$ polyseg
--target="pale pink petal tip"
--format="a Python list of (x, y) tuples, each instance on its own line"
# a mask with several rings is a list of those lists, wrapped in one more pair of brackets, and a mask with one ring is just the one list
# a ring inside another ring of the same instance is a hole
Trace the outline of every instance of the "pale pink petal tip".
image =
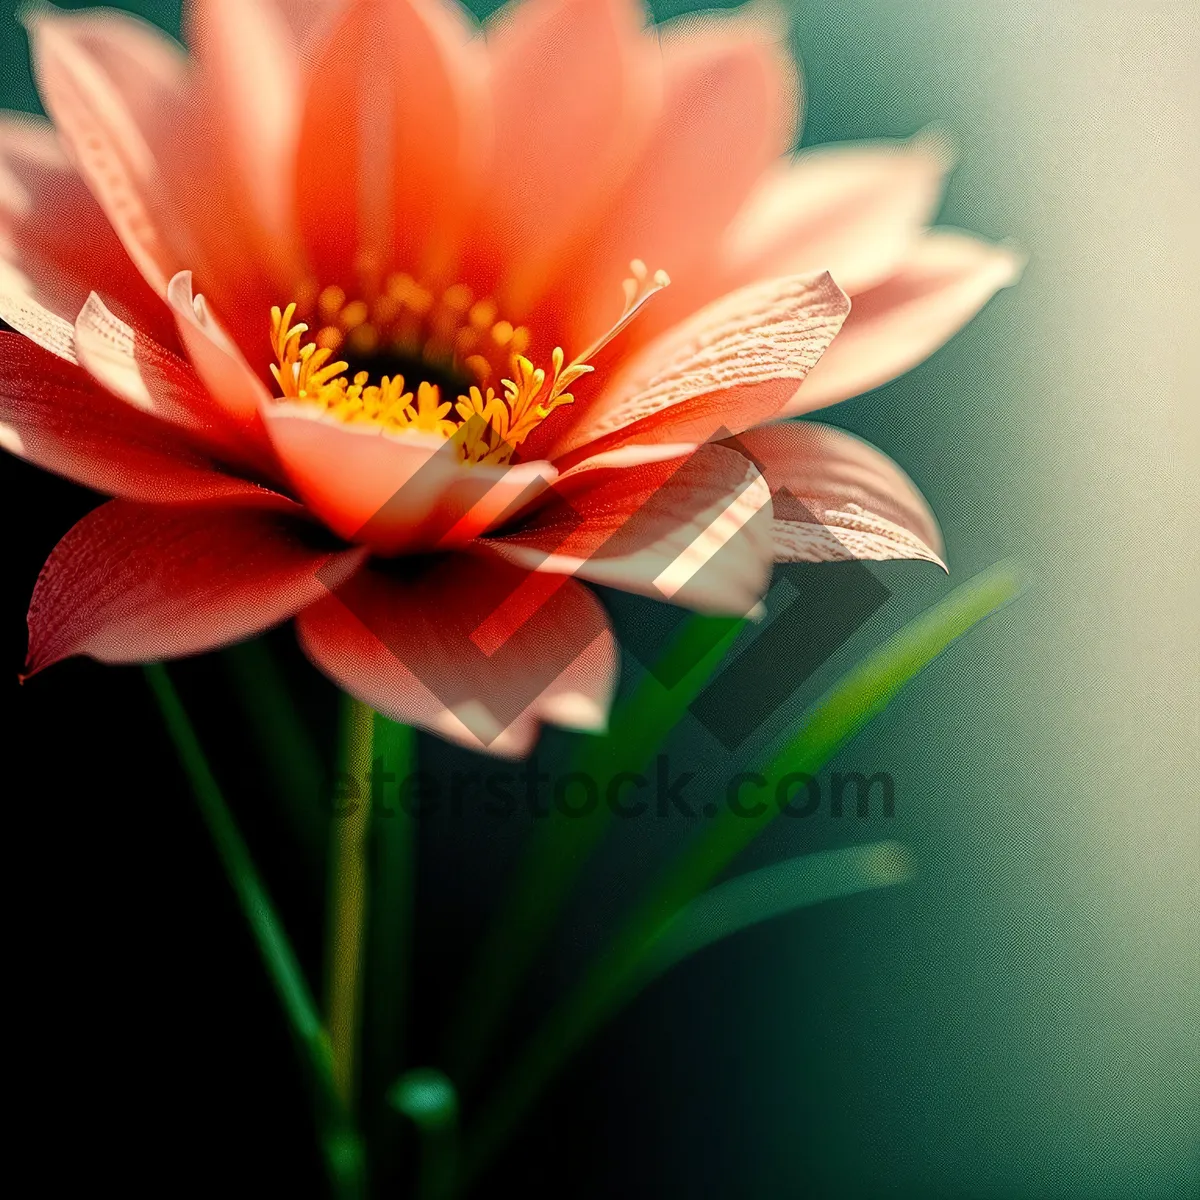
[(798, 416), (876, 388), (917, 366), (965, 326), (997, 292), (1017, 282), (1024, 264), (1024, 257), (1010, 246), (992, 244), (953, 229), (934, 228), (918, 239), (894, 273), (880, 284), (855, 296), (849, 317), (838, 336), (779, 415)]
[(835, 428), (807, 421), (782, 423), (750, 431), (735, 440), (740, 450), (758, 463), (772, 490), (775, 561), (822, 561), (908, 559), (932, 562), (947, 571), (943, 557), (943, 540), (937, 521), (917, 487), (895, 463), (864, 441)]

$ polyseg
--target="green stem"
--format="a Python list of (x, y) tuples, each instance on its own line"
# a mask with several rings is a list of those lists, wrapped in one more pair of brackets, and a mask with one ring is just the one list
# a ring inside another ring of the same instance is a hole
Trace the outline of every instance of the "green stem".
[[(464, 987), (462, 1004), (453, 1024), (447, 1055), (452, 1077), (464, 1091), (474, 1083), (534, 961), (547, 940), (561, 906), (586, 861), (612, 821), (612, 810), (605, 805), (585, 820), (568, 820), (555, 813), (540, 823), (516, 873), (508, 895), (487, 932)], [(692, 616), (652, 671), (647, 673), (630, 697), (614, 710), (606, 735), (583, 739), (570, 769), (595, 780), (600, 791), (621, 772), (638, 773), (645, 767), (716, 669), (745, 623), (739, 619)]]
[(359, 1200), (365, 1193), (365, 1166), (361, 1143), (334, 1085), (330, 1047), (309, 988), (281, 922), (231, 814), (185, 710), (164, 666), (153, 664), (144, 669), (167, 730), (195, 796), (201, 814), (260, 953), (310, 1077), (314, 1092), (316, 1117), (330, 1178), (339, 1200)]
[(334, 1084), (345, 1107), (352, 1112), (356, 1109), (358, 1088), (358, 1047), (362, 1008), (362, 981), (368, 887), (368, 841), (372, 804), (371, 792), (374, 713), (370, 708), (347, 696), (343, 702), (341, 769), (336, 783), (339, 793), (332, 825), (327, 942), (327, 1014)]
[(374, 760), (378, 765), (378, 777), (372, 781), (373, 818), (370, 833), (369, 919), (367, 932), (363, 1035), (370, 1054), (364, 1056), (362, 1074), (363, 1122), (373, 1150), (373, 1176), (389, 1179), (398, 1160), (397, 1140), (388, 1136), (394, 1129), (394, 1117), (384, 1099), (388, 1088), (403, 1068), (410, 988), (412, 929), (415, 884), (415, 820), (398, 801), (401, 788), (416, 766), (416, 736), (413, 730), (376, 714), (374, 724)]
[[(476, 1177), (510, 1136), (544, 1088), (564, 1064), (618, 1008), (635, 994), (643, 979), (642, 968), (678, 913), (705, 889), (762, 828), (773, 813), (768, 807), (761, 818), (751, 820), (727, 810), (682, 853), (573, 992), (554, 1010), (499, 1085), (491, 1102), (485, 1107), (467, 1147), (462, 1176), (464, 1184)], [(1019, 586), (1011, 570), (1002, 564), (968, 582), (910, 623), (846, 674), (815, 704), (799, 730), (764, 774), (768, 788), (790, 773), (815, 774), (846, 741), (856, 734), (895, 697), (901, 687), (958, 637), (1016, 595)]]

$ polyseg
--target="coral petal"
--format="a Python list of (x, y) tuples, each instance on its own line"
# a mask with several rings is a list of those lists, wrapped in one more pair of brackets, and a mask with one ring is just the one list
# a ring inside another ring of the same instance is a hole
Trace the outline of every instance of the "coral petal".
[(27, 16), (37, 82), (43, 100), (74, 161), (131, 257), (151, 286), (162, 296), (172, 275), (179, 269), (178, 246), (172, 244), (162, 181), (146, 132), (147, 119), (166, 124), (183, 101), (187, 63), (180, 49), (150, 26), (124, 14), (110, 12), (69, 15), (35, 8)]
[(491, 66), (495, 115), (495, 162), (522, 165), (506, 173), (504, 186), (489, 191), (483, 220), (489, 253), (505, 271), (500, 297), (507, 312), (525, 314), (575, 229), (592, 223), (618, 189), (649, 131), (660, 101), (661, 75), (657, 42), (641, 34), (646, 15), (634, 0), (529, 0), (502, 10), (488, 27), (487, 45)]
[(161, 298), (155, 295), (134, 265), (90, 191), (64, 155), (53, 127), (42, 119), (18, 114), (0, 114), (0, 253), (20, 281), (20, 291), (58, 317), (72, 322), (94, 288), (115, 313), (170, 347), (176, 344), (174, 325)]
[(274, 0), (194, 0), (188, 8), (189, 43), (199, 64), (199, 87), (215, 135), (237, 173), (255, 217), (266, 231), (285, 223), (291, 213), (290, 177), (298, 143), (300, 71), (294, 40), (285, 17)]
[(771, 275), (828, 271), (839, 285), (852, 296), (879, 283), (899, 265), (909, 247), (938, 209), (949, 159), (943, 143), (926, 136), (902, 143), (856, 143), (808, 151), (765, 176), (727, 233), (725, 255), (731, 277), (738, 282)]
[(368, 568), (300, 615), (296, 626), (302, 647), (315, 664), (351, 694), (392, 719), (425, 727), (451, 740), (498, 755), (521, 756), (531, 751), (541, 721), (593, 730), (603, 728), (618, 672), (616, 645), (602, 606), (587, 590), (570, 579), (529, 573), (498, 561), (451, 555), (415, 561), (402, 579)]
[(87, 515), (60, 541), (39, 575), (29, 610), (30, 643), (27, 670), (29, 675), (71, 655), (84, 655), (107, 662), (134, 662), (188, 655), (244, 639), (286, 619), (326, 595), (361, 563), (363, 551), (314, 550), (298, 535), (303, 526), (271, 513), (252, 509), (149, 505), (113, 500)]
[(270, 490), (220, 472), (211, 459), (193, 447), (181, 431), (111, 395), (78, 366), (57, 357), (16, 333), (0, 333), (0, 438), (7, 449), (32, 462), (96, 490), (136, 500), (159, 502), (228, 501), (294, 510), (294, 503)]
[(369, 424), (349, 424), (320, 414), (313, 405), (274, 404), (264, 407), (264, 420), (276, 453), (298, 494), (315, 514), (344, 539), (367, 543), (381, 554), (459, 546), (511, 516), (543, 490), (558, 474), (549, 463), (535, 462), (509, 466), (466, 466), (457, 459), (452, 445), (436, 436), (390, 433)]
[(849, 301), (828, 275), (778, 278), (745, 287), (713, 303), (630, 358), (609, 383), (604, 393), (581, 413), (576, 425), (547, 456), (555, 459), (585, 449), (588, 455), (631, 442), (698, 442), (739, 432), (777, 414), (837, 334), (849, 310)]
[(769, 583), (772, 559), (770, 493), (757, 468), (737, 451), (718, 445), (705, 445), (677, 457), (630, 466), (614, 462), (614, 454), (603, 456), (606, 461), (563, 476), (516, 531), (481, 539), (477, 546), (534, 571), (570, 575), (707, 612), (747, 615), (757, 604)]
[(942, 565), (943, 544), (936, 520), (917, 488), (898, 466), (876, 449), (844, 431), (807, 421), (785, 422), (745, 432), (730, 442), (757, 463), (772, 490), (773, 526), (777, 561), (920, 559)]
[(47, 308), (31, 294), (28, 281), (7, 263), (0, 262), (0, 319), (39, 347), (70, 363), (77, 362), (72, 325), (68, 320)]
[(348, 0), (309, 74), (299, 144), (314, 150), (300, 155), (296, 173), (297, 205), (304, 241), (322, 281), (355, 284), (360, 270), (382, 271), (395, 262), (417, 275), (443, 267), (464, 215), (473, 201), (479, 167), (486, 161), (486, 65), (481, 45), (473, 41), (458, 9), (440, 0)]
[(328, 34), (329, 24), (345, 0), (277, 0), (277, 6), (288, 26), (295, 44), (303, 50)]
[(254, 447), (204, 387), (191, 365), (119, 319), (94, 292), (81, 309), (75, 324), (75, 349), (80, 364), (112, 393), (135, 407), (188, 432), (194, 439), (218, 451), (226, 460), (256, 467), (271, 466), (253, 453)]
[(855, 297), (845, 328), (785, 409), (784, 416), (813, 411), (879, 386), (912, 368), (941, 346), (982, 308), (996, 291), (1017, 281), (1022, 261), (1013, 251), (956, 232), (935, 230), (916, 242), (902, 266), (887, 281)]
[(191, 271), (180, 271), (170, 282), (166, 297), (175, 315), (180, 337), (197, 372), (217, 404), (251, 436), (261, 439), (262, 433), (258, 416), (260, 408), (270, 397), (269, 391), (248, 364), (238, 348), (200, 296), (193, 296)]
[(740, 15), (709, 16), (702, 22), (693, 19), (678, 29), (663, 28), (664, 98), (657, 125), (613, 202), (581, 241), (580, 258), (565, 272), (562, 301), (571, 311), (567, 345), (585, 346), (612, 323), (615, 300), (631, 259), (640, 258), (682, 284), (711, 256), (714, 244), (771, 162), (790, 145), (796, 113), (797, 77), (777, 26)]

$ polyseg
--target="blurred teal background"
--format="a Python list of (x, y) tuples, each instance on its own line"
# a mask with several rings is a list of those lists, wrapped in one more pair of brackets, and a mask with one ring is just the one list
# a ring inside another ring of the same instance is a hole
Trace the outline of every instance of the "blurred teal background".
[[(1200, 958), (1196, 933), (1200, 878), (1197, 753), (1196, 387), (1197, 371), (1197, 36), (1194, 4), (936, 0), (907, 3), (796, 0), (788, 8), (807, 87), (803, 145), (943, 129), (959, 152), (941, 221), (1018, 244), (1031, 255), (1027, 273), (946, 348), (906, 377), (823, 415), (885, 449), (916, 479), (944, 525), (953, 582), (1007, 555), (1028, 569), (1029, 594), (950, 651), (841, 757), (846, 769), (890, 772), (896, 781), (897, 819), (772, 830), (750, 856), (757, 863), (823, 845), (898, 836), (915, 849), (917, 881), (771, 922), (702, 955), (646, 995), (605, 1038), (619, 1065), (595, 1085), (627, 1114), (620, 1146), (577, 1141), (593, 1181), (578, 1194), (614, 1195), (618, 1159), (639, 1164), (639, 1195), (883, 1197), (1188, 1197), (1200, 1195)], [(656, 854), (635, 822), (591, 875), (546, 986), (554, 987)], [(841, 666), (951, 586), (932, 571), (905, 563), (881, 571), (894, 599), (838, 657)], [(23, 35), (9, 18), (0, 21), (0, 104), (34, 109)], [(447, 870), (460, 857), (499, 878), (487, 841), (464, 847), (462, 831), (443, 830), (429, 851)], [(125, 5), (177, 31), (176, 1)], [(713, 745), (685, 730), (677, 754), (715, 763)], [(472, 885), (469, 871), (437, 893), (452, 907)], [(656, 3), (660, 20), (687, 6)]]

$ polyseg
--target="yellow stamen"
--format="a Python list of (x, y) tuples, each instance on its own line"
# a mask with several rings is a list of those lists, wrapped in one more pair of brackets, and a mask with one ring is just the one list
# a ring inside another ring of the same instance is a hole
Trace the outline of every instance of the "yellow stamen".
[[(466, 285), (455, 285), (436, 297), (405, 275), (390, 278), (386, 293), (370, 304), (360, 299), (348, 302), (345, 292), (335, 284), (313, 293), (318, 327), (313, 339), (304, 341), (310, 327), (305, 321), (295, 322), (297, 303), (271, 310), (272, 347), (277, 364), (270, 367), (283, 398), (312, 403), (347, 423), (367, 422), (399, 432), (410, 430), (451, 440), (465, 463), (509, 463), (516, 448), (555, 410), (574, 402), (569, 387), (594, 368), (587, 362), (627, 326), (648, 298), (670, 283), (663, 271), (650, 276), (644, 264), (635, 259), (625, 286), (625, 307), (613, 327), (567, 366), (562, 348), (553, 349), (549, 374), (524, 355), (530, 331), (497, 317), (496, 305), (489, 299), (475, 300)], [(366, 356), (378, 349), (418, 353), (428, 362), (448, 362), (477, 380), (453, 401), (443, 400), (438, 385), (420, 381), (415, 393), (405, 389), (404, 376), (383, 377), (379, 384), (371, 384), (365, 370), (348, 379), (349, 362), (332, 358), (340, 348)], [(507, 354), (511, 377), (500, 379), (501, 395), (486, 383), (502, 369), (494, 356)]]

